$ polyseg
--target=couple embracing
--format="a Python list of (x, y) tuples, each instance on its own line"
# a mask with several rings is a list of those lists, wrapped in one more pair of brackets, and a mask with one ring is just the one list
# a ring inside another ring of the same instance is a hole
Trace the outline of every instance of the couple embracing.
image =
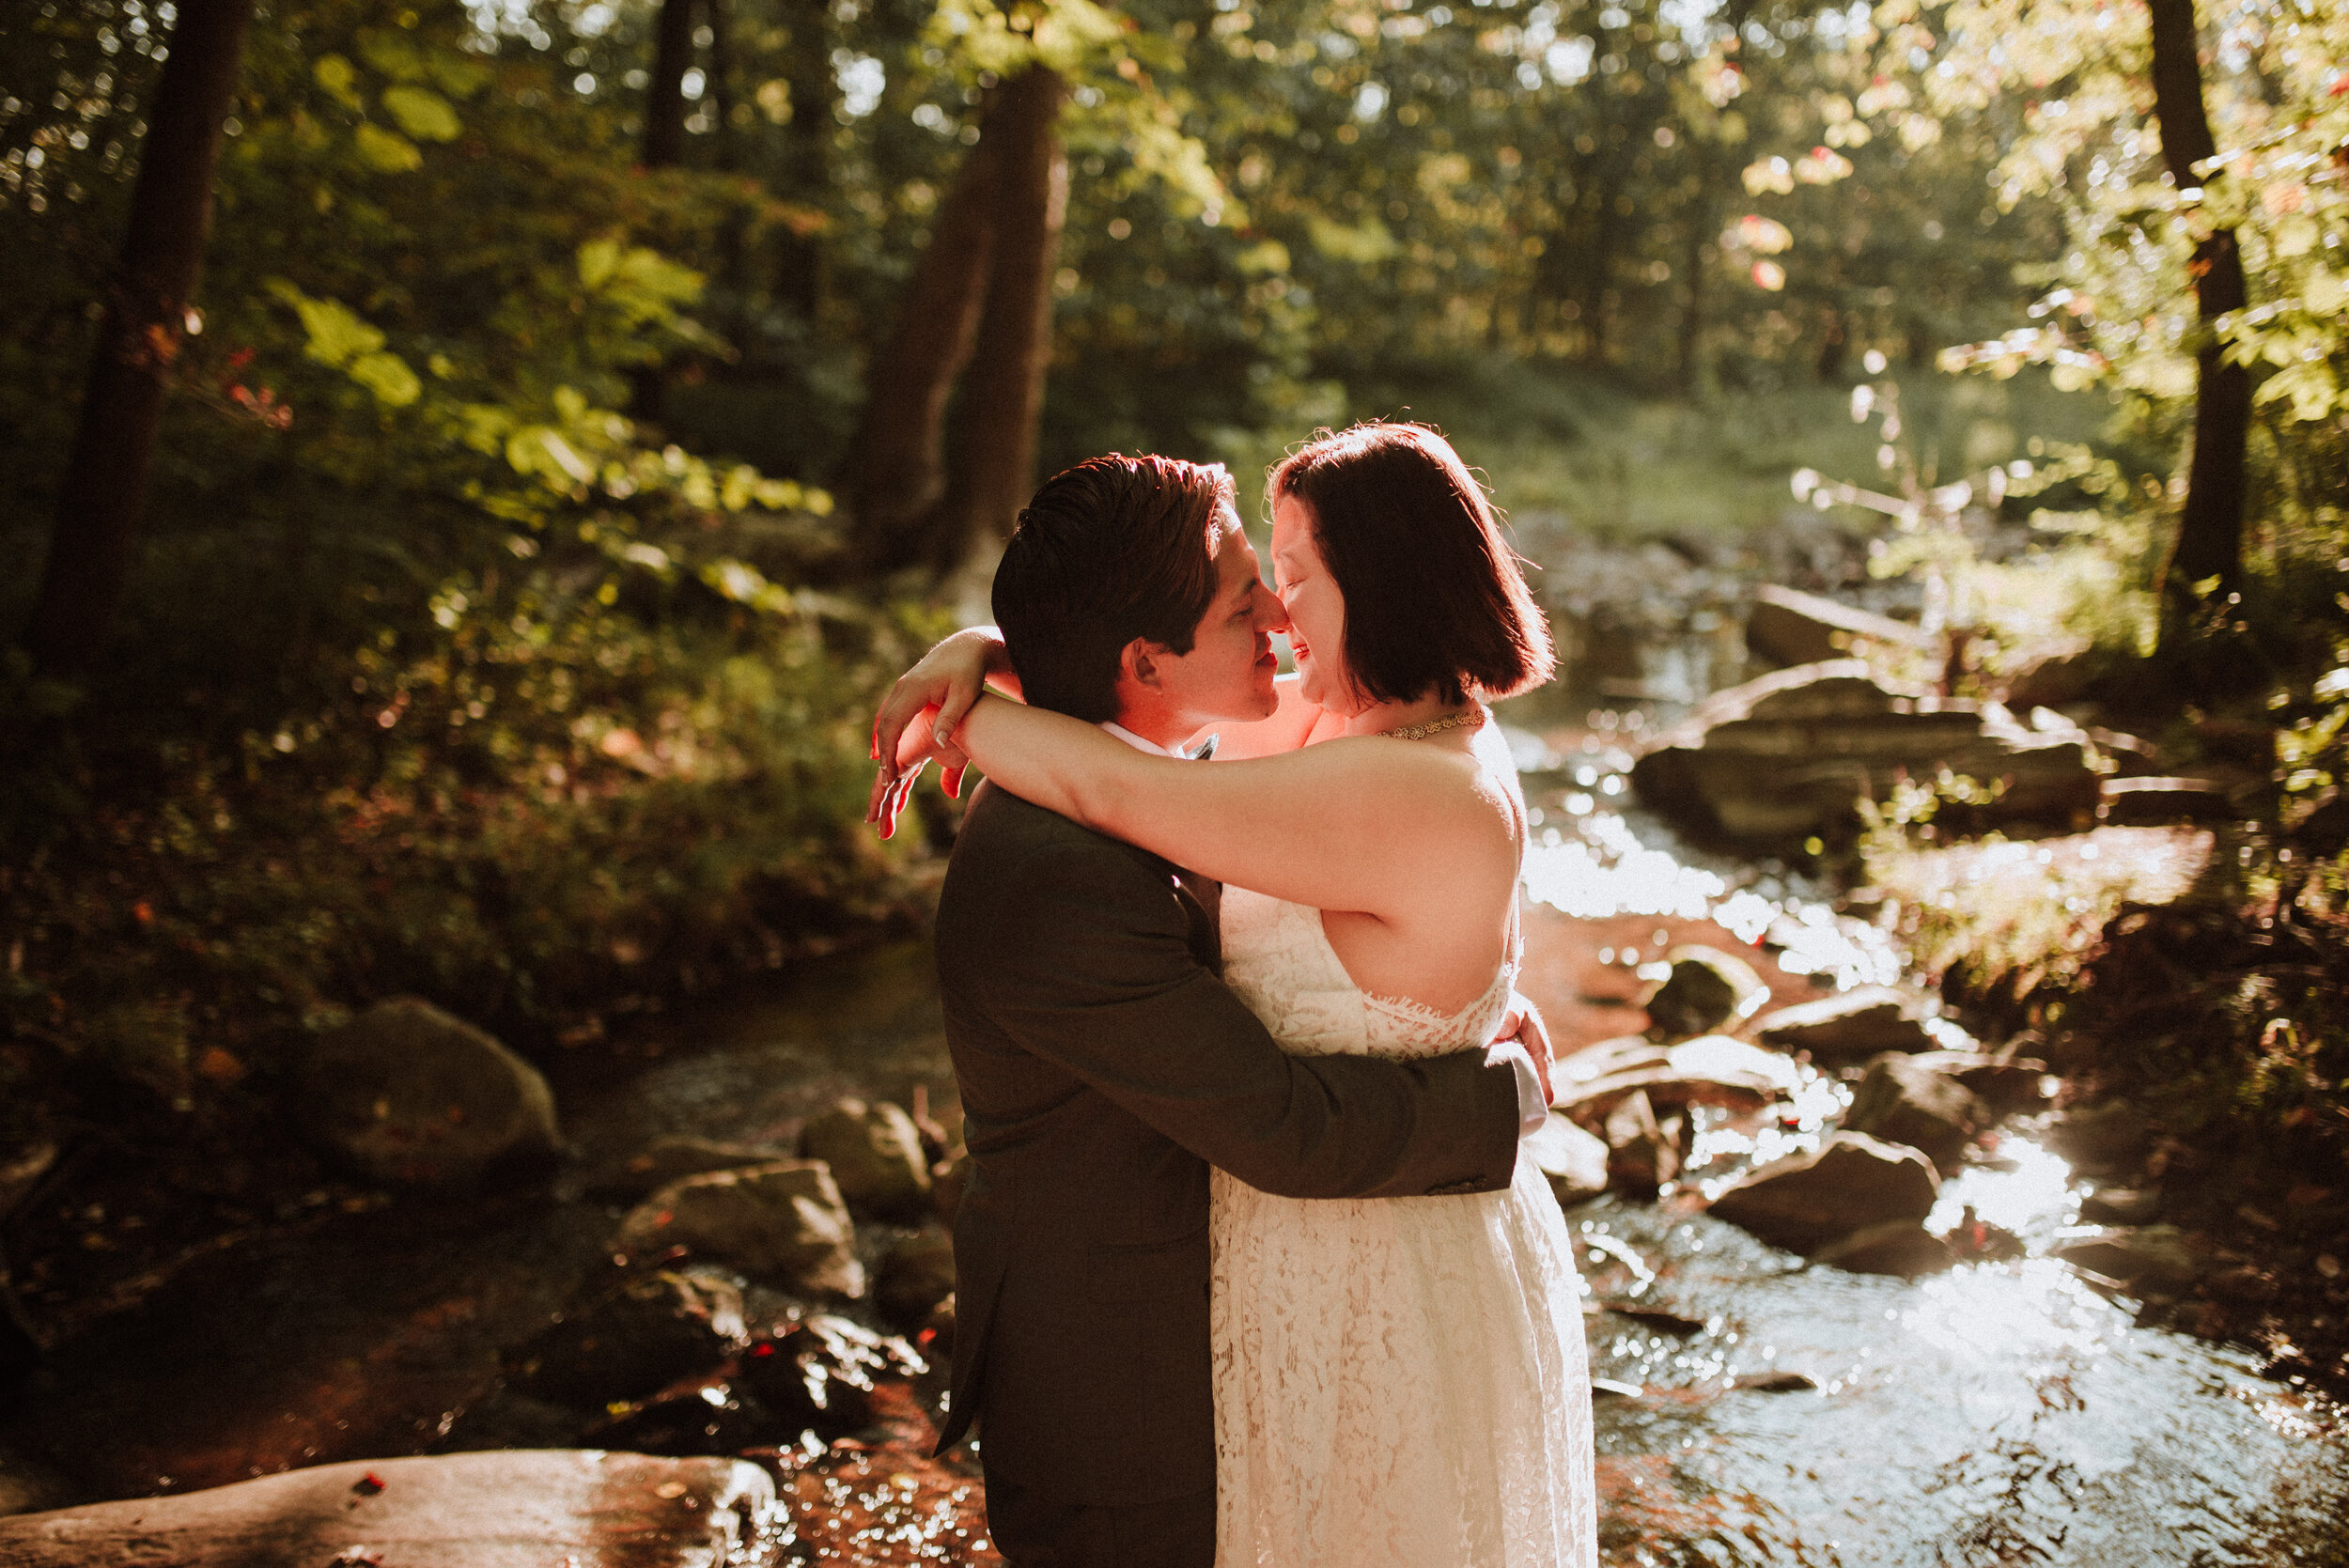
[[(1595, 1561), (1591, 1431), (1579, 1294), (1563, 1219), (1519, 1141), (1547, 1113), (1532, 1058), (1514, 1037), (1517, 882), (1527, 820), (1507, 752), (1484, 705), (1548, 676), (1550, 640), (1479, 486), (1440, 436), (1413, 425), (1370, 425), (1315, 440), (1272, 472), (1274, 593), (1264, 585), (1224, 470), (1158, 458), (1098, 458), (1048, 481), (1020, 517), (993, 583), (1000, 633), (957, 633), (899, 683), (877, 724), (876, 819), (891, 822), (923, 760), (978, 765), (991, 782), (971, 800), (940, 903), (937, 957), (972, 1171), (956, 1222), (959, 1317), (944, 1447), (977, 1421), (992, 1534), (1011, 1563), (1094, 1568), (1590, 1568)], [(1287, 634), (1299, 675), (1276, 680), (1272, 633)]]

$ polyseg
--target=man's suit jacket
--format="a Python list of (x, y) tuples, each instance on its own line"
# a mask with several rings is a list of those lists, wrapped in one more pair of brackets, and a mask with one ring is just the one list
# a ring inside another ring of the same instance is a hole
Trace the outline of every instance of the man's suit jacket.
[(1519, 1112), (1515, 1072), (1470, 1052), (1406, 1063), (1360, 1056), (1288, 1057), (1217, 976), (1216, 883), (1190, 883), (1167, 862), (988, 785), (972, 800), (942, 890), (936, 939), (948, 1039), (960, 1091), (972, 1171), (955, 1222), (958, 1319), (944, 1450), (979, 1416), (988, 1467), (1024, 1485), (1049, 1487), (1079, 1504), (1115, 1506), (1181, 1498), (1214, 1486), (1208, 1302), (1208, 1165), (1271, 1193), (1314, 1198), (1490, 1191), (1509, 1185), (1517, 1152)]

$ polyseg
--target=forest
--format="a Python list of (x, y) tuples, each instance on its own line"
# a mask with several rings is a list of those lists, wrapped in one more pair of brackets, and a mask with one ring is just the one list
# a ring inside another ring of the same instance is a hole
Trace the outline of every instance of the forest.
[[(423, 995), (541, 1060), (592, 1053), (639, 1014), (924, 922), (959, 809), (925, 786), (917, 830), (882, 844), (863, 827), (870, 713), (890, 680), (938, 636), (982, 614), (992, 553), (1038, 479), (1093, 453), (1154, 451), (1230, 464), (1252, 527), (1264, 465), (1317, 427), (1390, 415), (1439, 423), (1514, 515), (1591, 539), (1750, 552), (1794, 518), (1832, 526), (1884, 581), (1925, 581), (1956, 637), (1940, 689), (1983, 695), (2060, 644), (2072, 679), (2178, 755), (2232, 768), (2225, 984), (2176, 987), (2155, 1046), (2115, 1065), (2331, 1177), (2349, 1141), (2349, 5), (2306, 0), (23, 0), (0, 28), (0, 1150), (66, 1134), (189, 1148), (260, 1140), (304, 1044), (384, 996)], [(2111, 937), (2131, 974), (2183, 972)], [(2026, 550), (1983, 549), (1989, 524), (2029, 535)], [(1952, 989), (2005, 981), (1955, 961)]]

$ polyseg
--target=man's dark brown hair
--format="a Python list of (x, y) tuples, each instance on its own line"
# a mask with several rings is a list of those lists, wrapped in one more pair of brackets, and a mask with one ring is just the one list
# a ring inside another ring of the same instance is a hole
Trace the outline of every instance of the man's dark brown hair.
[(1234, 484), (1226, 469), (1161, 457), (1112, 455), (1087, 460), (1047, 480), (1020, 513), (993, 580), (992, 608), (1027, 702), (1096, 723), (1116, 718), (1121, 651), (1137, 637), (1163, 645), (1178, 656), (1188, 654), (1217, 587), (1211, 547), (1219, 507), (1231, 505)]
[(1434, 693), (1450, 703), (1513, 695), (1548, 680), (1556, 666), (1550, 634), (1483, 489), (1447, 442), (1434, 429), (1411, 424), (1374, 423), (1318, 436), (1275, 467), (1268, 482), (1273, 501), (1291, 497), (1307, 507), (1314, 538), (1346, 605), (1344, 660), (1358, 695), (1373, 701), (1404, 702)]

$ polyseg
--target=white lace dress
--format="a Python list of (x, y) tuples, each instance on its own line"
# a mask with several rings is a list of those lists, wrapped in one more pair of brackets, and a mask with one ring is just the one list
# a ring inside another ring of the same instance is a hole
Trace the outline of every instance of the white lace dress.
[[(1218, 1568), (1596, 1568), (1592, 1421), (1580, 1300), (1567, 1229), (1540, 1172), (1520, 1153), (1511, 1188), (1501, 1192), (1425, 1198), (1301, 1201), (1263, 1194), (1217, 1170), (1212, 1178), (1214, 1394), (1218, 1449)], [(1318, 910), (1227, 887), (1221, 913), (1225, 979), (1288, 1051), (1304, 1054), (1362, 1049), (1392, 1056), (1431, 1055), (1486, 1042), (1504, 1011), (1517, 966), (1512, 961), (1479, 1000), (1455, 1016), (1366, 994), (1354, 985), (1325, 937)]]

